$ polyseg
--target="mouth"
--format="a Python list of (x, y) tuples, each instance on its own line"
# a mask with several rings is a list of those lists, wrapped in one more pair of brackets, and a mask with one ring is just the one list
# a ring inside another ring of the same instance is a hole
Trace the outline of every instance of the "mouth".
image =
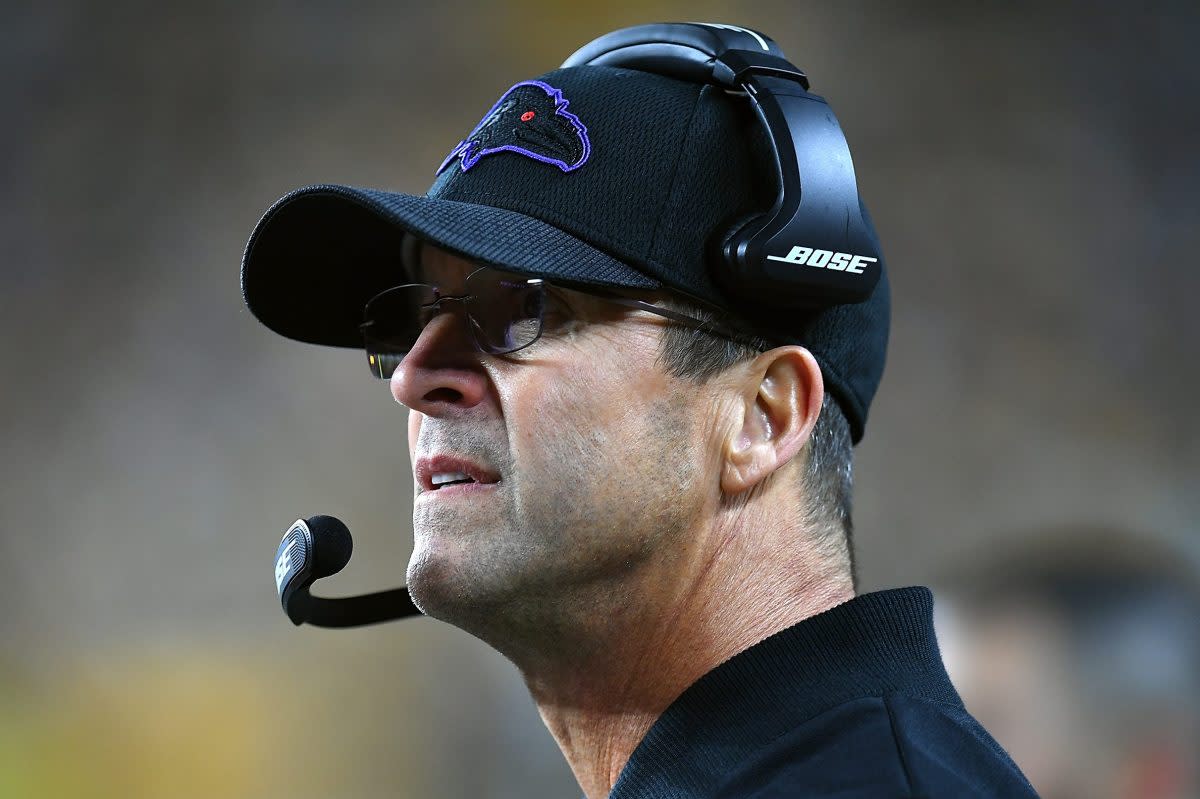
[(419, 458), (414, 471), (418, 487), (422, 493), (429, 492), (456, 492), (461, 490), (495, 485), (500, 482), (500, 475), (484, 467), (456, 456), (440, 454), (432, 456)]
[(445, 486), (456, 485), (468, 483), (474, 484), (477, 482), (468, 475), (461, 472), (455, 472), (451, 473), (439, 473), (432, 475), (432, 490), (438, 490)]

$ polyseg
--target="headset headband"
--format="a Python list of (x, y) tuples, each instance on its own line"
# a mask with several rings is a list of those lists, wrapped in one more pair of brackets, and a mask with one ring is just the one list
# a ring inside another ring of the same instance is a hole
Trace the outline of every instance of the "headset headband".
[(790, 63), (772, 40), (758, 32), (734, 26), (697, 23), (663, 23), (637, 26), (609, 33), (580, 48), (562, 66), (601, 65), (636, 69), (692, 82), (715, 85), (748, 95), (767, 134), (773, 151), (779, 190), (772, 208), (727, 233), (720, 249), (726, 269), (713, 276), (726, 290), (742, 300), (782, 308), (813, 308), (862, 301), (869, 297), (882, 271), (882, 255), (874, 229), (860, 199), (848, 145), (835, 117), (824, 98), (808, 92), (807, 75)]

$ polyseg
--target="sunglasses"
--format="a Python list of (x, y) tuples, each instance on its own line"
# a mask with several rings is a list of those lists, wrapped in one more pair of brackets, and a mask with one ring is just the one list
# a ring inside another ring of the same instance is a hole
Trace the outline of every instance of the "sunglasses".
[[(489, 267), (481, 267), (470, 274), (463, 283), (461, 295), (444, 295), (438, 286), (418, 283), (401, 285), (378, 293), (366, 303), (363, 322), (360, 326), (371, 371), (377, 378), (388, 380), (415, 343), (423, 330), (442, 310), (445, 303), (460, 303), (475, 350), (492, 355), (510, 354), (529, 346), (541, 337), (544, 327), (548, 283), (542, 279), (507, 272)], [(650, 303), (588, 287), (584, 289), (571, 287), (577, 291), (621, 305), (650, 312), (685, 326), (738, 341), (747, 341), (746, 335)]]

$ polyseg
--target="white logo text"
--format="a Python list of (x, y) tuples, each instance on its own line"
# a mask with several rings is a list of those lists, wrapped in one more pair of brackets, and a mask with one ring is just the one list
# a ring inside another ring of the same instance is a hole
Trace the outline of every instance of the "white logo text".
[(279, 556), (275, 568), (275, 576), (277, 587), (277, 592), (281, 592), (283, 580), (287, 575), (290, 569), (290, 554), (297, 541), (294, 537)]
[(877, 258), (840, 252), (831, 251), (800, 246), (794, 246), (786, 256), (767, 255), (768, 259), (799, 265), (806, 265), (857, 274), (862, 274), (864, 266), (877, 262)]

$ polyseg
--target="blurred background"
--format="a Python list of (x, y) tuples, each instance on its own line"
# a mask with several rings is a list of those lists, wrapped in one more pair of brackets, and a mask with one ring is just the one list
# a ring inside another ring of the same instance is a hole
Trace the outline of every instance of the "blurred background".
[[(1198, 182), (1200, 178), (1200, 7), (1193, 3), (604, 2), (418, 3), (206, 2), (0, 3), (0, 349), (5, 384), (0, 392), (0, 797), (574, 797), (580, 793), (511, 665), (477, 640), (431, 619), (351, 632), (293, 628), (279, 609), (270, 573), (279, 536), (296, 516), (334, 513), (356, 531), (357, 557), (323, 589), (342, 595), (398, 585), (411, 547), (410, 480), (403, 413), (354, 353), (301, 345), (268, 333), (241, 306), (237, 272), (246, 237), (269, 203), (296, 186), (329, 181), (423, 193), (443, 157), (511, 83), (548, 70), (594, 36), (638, 22), (699, 19), (752, 26), (773, 36), (838, 112), (888, 257), (895, 300), (890, 361), (857, 459), (856, 538), (863, 589), (934, 583), (948, 662), (969, 704), (1048, 796), (1200, 796), (1193, 778), (1196, 655), (1195, 565), (1200, 549)], [(1085, 751), (1109, 754), (1089, 787), (1069, 767)], [(1088, 613), (1093, 596), (1122, 597), (1108, 614)], [(1045, 712), (1024, 714), (1006, 696)]]

